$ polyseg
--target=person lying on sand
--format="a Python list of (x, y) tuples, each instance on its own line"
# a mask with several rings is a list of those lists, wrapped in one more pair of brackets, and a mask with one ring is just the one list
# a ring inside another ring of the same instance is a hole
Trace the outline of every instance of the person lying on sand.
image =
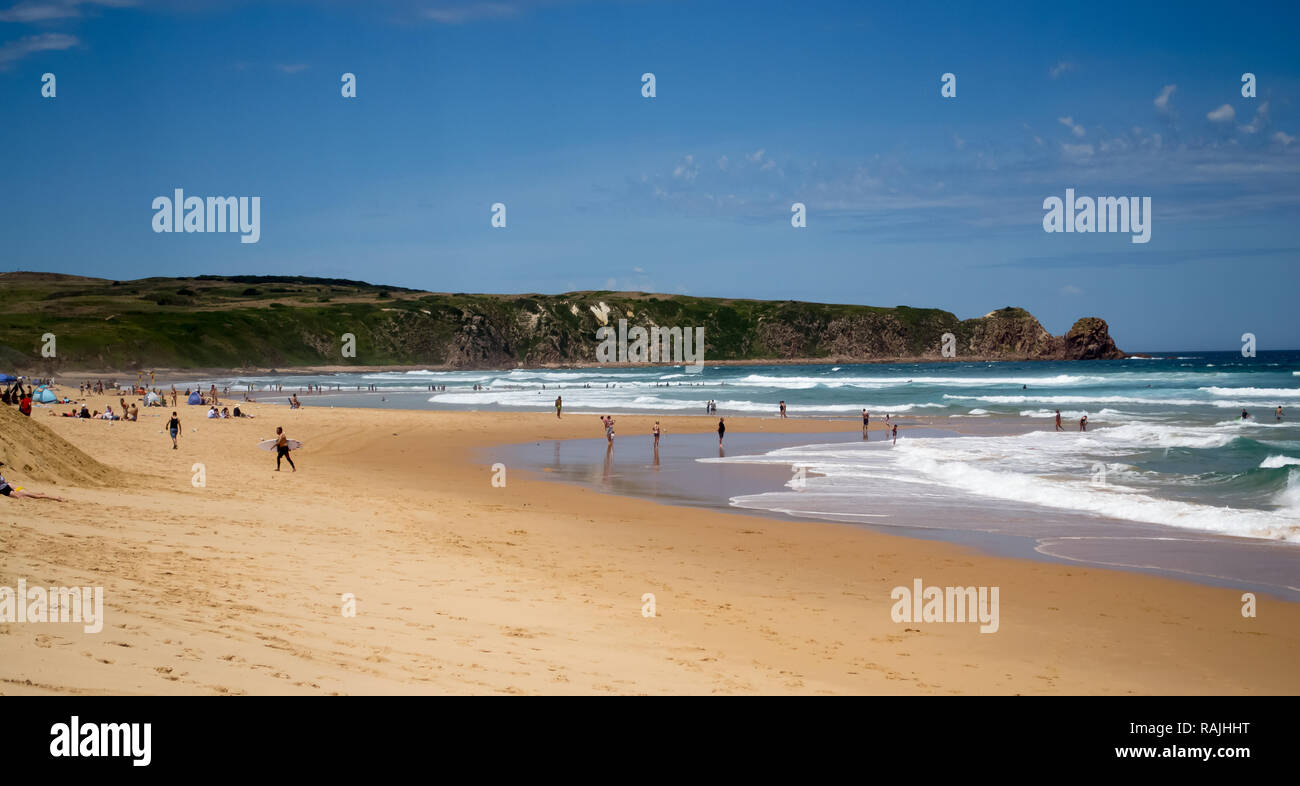
[[(59, 502), (64, 501), (60, 497), (34, 492), (27, 491), (21, 487), (15, 487), (8, 483), (2, 475), (0, 475), (0, 496), (9, 497), (15, 499), (27, 498), (36, 499), (47, 499)], [(3, 466), (3, 462), (0, 462), (0, 466)]]

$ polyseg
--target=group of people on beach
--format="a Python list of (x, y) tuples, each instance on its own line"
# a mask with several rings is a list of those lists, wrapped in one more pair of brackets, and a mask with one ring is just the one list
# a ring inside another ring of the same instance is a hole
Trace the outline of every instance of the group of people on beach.
[[(1055, 431), (1064, 431), (1062, 423), (1062, 416), (1059, 409), (1055, 411)], [(1079, 423), (1079, 432), (1086, 432), (1087, 428), (1088, 416), (1085, 414), (1081, 416)]]
[[(885, 417), (885, 429), (886, 439), (892, 438), (894, 445), (897, 441), (897, 436), (898, 424), (890, 422), (890, 415), (887, 413)], [(864, 442), (869, 440), (869, 433), (870, 415), (867, 409), (862, 409), (862, 430)]]

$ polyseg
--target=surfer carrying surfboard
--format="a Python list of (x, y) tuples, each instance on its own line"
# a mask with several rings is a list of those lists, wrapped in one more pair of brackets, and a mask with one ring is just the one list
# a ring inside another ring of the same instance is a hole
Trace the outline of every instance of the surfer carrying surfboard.
[(284, 432), (282, 427), (277, 427), (276, 432), (277, 436), (276, 441), (277, 464), (276, 471), (280, 471), (282, 459), (287, 460), (290, 465), (292, 470), (296, 473), (296, 467), (290, 455), (289, 441)]

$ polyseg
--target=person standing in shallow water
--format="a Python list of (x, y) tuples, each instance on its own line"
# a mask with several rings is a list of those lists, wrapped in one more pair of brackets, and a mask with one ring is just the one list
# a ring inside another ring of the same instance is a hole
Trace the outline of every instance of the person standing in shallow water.
[(719, 440), (719, 445), (722, 445), (725, 434), (726, 427), (725, 426), (724, 419), (720, 417), (717, 429)]
[(1055, 414), (1055, 431), (1063, 431), (1062, 420), (1061, 414), (1059, 408)]
[(556, 413), (557, 419), (561, 418), (562, 400), (562, 396), (557, 396), (555, 403)]

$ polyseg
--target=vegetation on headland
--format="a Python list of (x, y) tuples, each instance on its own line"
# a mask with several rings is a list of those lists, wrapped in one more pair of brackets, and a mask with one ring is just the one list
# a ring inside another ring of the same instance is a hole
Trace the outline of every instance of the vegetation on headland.
[[(956, 359), (1082, 359), (1124, 357), (1110, 339), (1103, 319), (1081, 318), (1065, 337), (1051, 336), (1027, 310), (1007, 307), (967, 321), (941, 309), (750, 300), (607, 291), (509, 295), (433, 293), (350, 280), (291, 276), (209, 276), (118, 281), (45, 273), (0, 273), (0, 368), (42, 370), (169, 368), (273, 368), (402, 365), (461, 368), (594, 364), (598, 327), (609, 325), (705, 328), (706, 361), (782, 361), (796, 359), (844, 362), (923, 358), (941, 360), (945, 332), (955, 336)], [(355, 336), (355, 357), (343, 356), (343, 335)], [(42, 356), (46, 333), (54, 335), (54, 358)]]

